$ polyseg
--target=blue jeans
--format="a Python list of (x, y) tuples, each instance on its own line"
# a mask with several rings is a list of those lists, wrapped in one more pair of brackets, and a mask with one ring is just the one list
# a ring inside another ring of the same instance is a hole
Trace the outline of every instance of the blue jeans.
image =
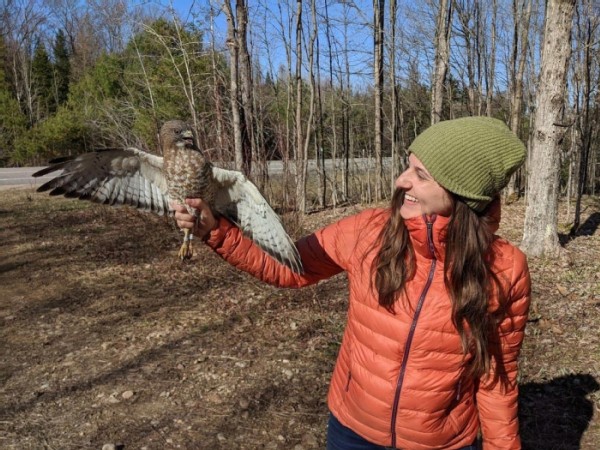
[[(329, 418), (327, 432), (327, 450), (389, 450), (392, 448), (377, 445), (369, 442), (354, 432), (349, 428), (344, 426), (337, 420), (333, 414), (329, 414)], [(477, 450), (477, 445), (471, 445), (462, 448), (459, 450)]]

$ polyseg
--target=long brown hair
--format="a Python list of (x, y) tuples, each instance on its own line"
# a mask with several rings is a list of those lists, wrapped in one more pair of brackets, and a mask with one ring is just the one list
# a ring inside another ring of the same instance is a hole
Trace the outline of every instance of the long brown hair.
[[(474, 356), (467, 369), (467, 374), (474, 377), (479, 377), (490, 372), (492, 357), (498, 364), (499, 350), (496, 333), (497, 325), (504, 316), (505, 294), (497, 276), (491, 269), (494, 255), (491, 251), (494, 234), (491, 224), (494, 220), (490, 213), (491, 205), (479, 215), (473, 211), (459, 197), (453, 196), (453, 205), (450, 221), (448, 225), (444, 269), (444, 282), (452, 303), (452, 319), (461, 338), (464, 355), (470, 353)], [(407, 282), (415, 276), (415, 255), (406, 227), (399, 211), (404, 197), (404, 191), (398, 189), (393, 195), (390, 218), (380, 234), (377, 242), (380, 247), (372, 268), (375, 273), (375, 287), (379, 296), (379, 304), (392, 313), (397, 300), (405, 290)], [(490, 311), (490, 297), (496, 294), (500, 307)]]

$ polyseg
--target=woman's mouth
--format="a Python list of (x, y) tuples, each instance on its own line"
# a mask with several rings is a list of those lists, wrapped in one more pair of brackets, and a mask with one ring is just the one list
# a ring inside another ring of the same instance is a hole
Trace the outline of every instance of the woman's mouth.
[(404, 199), (410, 201), (408, 202), (418, 203), (418, 199), (410, 195), (405, 193)]

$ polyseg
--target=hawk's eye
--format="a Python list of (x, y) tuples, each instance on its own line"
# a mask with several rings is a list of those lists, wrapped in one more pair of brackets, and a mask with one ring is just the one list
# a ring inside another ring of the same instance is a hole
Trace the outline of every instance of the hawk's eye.
[(175, 130), (176, 135), (177, 134), (181, 134), (182, 130), (179, 128)]

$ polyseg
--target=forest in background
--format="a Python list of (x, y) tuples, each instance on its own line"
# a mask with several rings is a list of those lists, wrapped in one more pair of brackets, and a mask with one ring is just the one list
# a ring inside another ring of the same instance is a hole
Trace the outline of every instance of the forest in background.
[[(599, 179), (600, 6), (596, 0), (541, 1), (532, 0), (344, 1), (321, 0), (253, 1), (203, 1), (162, 4), (117, 0), (4, 0), (0, 12), (0, 166), (39, 165), (56, 156), (109, 147), (133, 146), (160, 153), (157, 133), (163, 121), (179, 117), (192, 123), (201, 146), (217, 164), (229, 164), (249, 174), (263, 190), (270, 184), (266, 160), (283, 160), (283, 188), (276, 200), (303, 213), (311, 209), (353, 201), (381, 200), (390, 194), (394, 178), (402, 169), (411, 139), (434, 122), (469, 115), (488, 115), (505, 121), (530, 148), (529, 167), (517, 173), (506, 192), (507, 197), (525, 195), (538, 168), (531, 160), (540, 83), (547, 81), (562, 98), (548, 102), (557, 111), (551, 123), (559, 131), (551, 157), (539, 156), (541, 160), (556, 159), (549, 173), (557, 178), (554, 195), (575, 198), (575, 224), (581, 195), (597, 195)], [(553, 5), (569, 5), (567, 38), (558, 44), (568, 50), (565, 67), (553, 70), (565, 75), (556, 82), (551, 69), (542, 76), (544, 30)], [(352, 184), (353, 158), (367, 158), (372, 163), (365, 182)], [(308, 174), (308, 159), (317, 159), (317, 173)], [(334, 168), (325, 170), (324, 158), (335, 160)], [(306, 195), (312, 178), (312, 192)]]

